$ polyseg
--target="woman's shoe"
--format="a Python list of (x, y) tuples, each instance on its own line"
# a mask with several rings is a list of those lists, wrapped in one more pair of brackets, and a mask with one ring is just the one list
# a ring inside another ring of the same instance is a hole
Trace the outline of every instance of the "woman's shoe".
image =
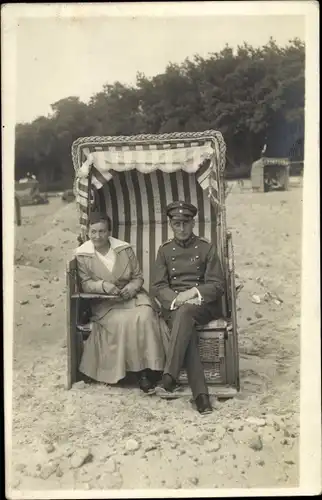
[(139, 386), (142, 391), (146, 394), (150, 395), (155, 394), (155, 387), (154, 385), (149, 379), (146, 375), (141, 375), (141, 376), (139, 379)]

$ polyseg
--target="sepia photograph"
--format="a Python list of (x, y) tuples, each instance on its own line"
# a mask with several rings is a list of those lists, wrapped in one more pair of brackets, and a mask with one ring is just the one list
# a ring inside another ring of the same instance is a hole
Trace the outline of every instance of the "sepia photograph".
[(5, 258), (4, 262), (5, 316), (4, 357), (6, 498), (113, 498), (235, 496), (281, 494), (318, 493), (321, 489), (320, 369), (318, 219), (318, 5), (313, 2), (242, 2), (24, 4), (3, 6), (3, 173)]

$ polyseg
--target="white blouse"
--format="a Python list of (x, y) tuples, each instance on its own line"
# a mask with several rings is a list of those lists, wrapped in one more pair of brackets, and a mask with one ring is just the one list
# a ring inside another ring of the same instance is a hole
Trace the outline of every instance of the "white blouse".
[(107, 254), (105, 255), (103, 255), (99, 252), (95, 252), (97, 256), (110, 272), (112, 272), (113, 269), (115, 264), (116, 258), (116, 253), (110, 246), (110, 248)]

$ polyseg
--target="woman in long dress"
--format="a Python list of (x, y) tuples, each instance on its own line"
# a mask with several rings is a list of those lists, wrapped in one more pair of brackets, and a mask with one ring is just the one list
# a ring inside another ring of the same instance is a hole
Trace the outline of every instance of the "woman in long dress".
[(110, 219), (106, 216), (95, 214), (91, 217), (89, 232), (89, 240), (76, 249), (76, 256), (80, 281), (83, 292), (105, 294), (113, 298), (91, 299), (92, 323), (92, 331), (85, 344), (79, 370), (92, 379), (110, 384), (114, 384), (123, 379), (128, 371), (137, 373), (140, 387), (146, 393), (154, 392), (153, 371), (162, 371), (165, 363), (165, 354), (163, 344), (164, 327), (153, 307), (152, 301), (142, 288), (144, 280), (137, 260), (133, 250), (129, 243), (117, 239), (110, 236)]

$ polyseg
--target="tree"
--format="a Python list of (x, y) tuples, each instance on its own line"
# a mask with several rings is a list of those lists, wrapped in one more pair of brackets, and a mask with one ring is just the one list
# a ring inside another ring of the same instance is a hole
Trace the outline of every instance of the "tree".
[(250, 171), (251, 163), (258, 158), (265, 143), (267, 144), (266, 156), (303, 156), (304, 127), (305, 69), (305, 45), (300, 39), (291, 40), (284, 48), (279, 46), (271, 38), (265, 46), (255, 48), (245, 43), (234, 50), (227, 45), (219, 52), (212, 53), (206, 58), (196, 55), (180, 64), (169, 64), (163, 73), (150, 78), (138, 72), (135, 86), (124, 85), (120, 82), (106, 83), (100, 92), (93, 95), (87, 105), (77, 97), (71, 96), (52, 103), (52, 114), (48, 117), (41, 117), (28, 124), (18, 124), (16, 128), (15, 164), (16, 176), (20, 177), (30, 170), (52, 184), (59, 180), (68, 188), (73, 181), (74, 173), (70, 154), (72, 142), (79, 137), (93, 135), (129, 135), (145, 133), (162, 133), (180, 131), (200, 131), (208, 129), (221, 130), (226, 141), (228, 152), (228, 170), (240, 176)]
[(112, 85), (104, 84), (103, 91), (93, 96), (90, 101), (89, 105), (90, 109), (91, 121), (94, 126), (94, 135), (130, 135), (136, 133), (140, 127), (141, 118), (139, 109), (140, 101), (138, 90), (133, 87), (123, 85), (119, 81)]

